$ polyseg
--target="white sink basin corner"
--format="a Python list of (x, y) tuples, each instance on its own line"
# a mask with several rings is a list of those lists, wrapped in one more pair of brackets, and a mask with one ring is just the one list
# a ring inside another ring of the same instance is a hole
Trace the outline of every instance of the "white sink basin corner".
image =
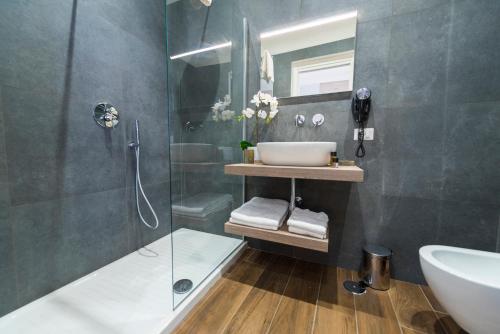
[(332, 152), (336, 151), (336, 142), (264, 142), (256, 144), (262, 164), (270, 165), (285, 166), (294, 166), (315, 167), (326, 166), (329, 164), (331, 151)]

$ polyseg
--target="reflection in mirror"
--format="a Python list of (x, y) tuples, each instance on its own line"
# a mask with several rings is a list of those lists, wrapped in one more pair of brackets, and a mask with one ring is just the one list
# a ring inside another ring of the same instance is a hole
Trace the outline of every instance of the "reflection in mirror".
[(303, 96), (348, 92), (352, 91), (353, 82), (357, 11), (293, 25), (281, 29), (265, 32), (260, 35), (261, 41), (261, 55), (262, 59), (260, 71), (261, 77), (261, 91), (280, 97)]

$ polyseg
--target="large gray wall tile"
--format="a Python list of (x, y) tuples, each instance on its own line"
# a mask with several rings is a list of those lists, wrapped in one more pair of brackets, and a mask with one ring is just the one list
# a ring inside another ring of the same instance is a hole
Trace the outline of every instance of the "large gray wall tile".
[(17, 279), (20, 285), (19, 294), (20, 303), (24, 304), (58, 288), (132, 251), (129, 247), (127, 221), (127, 203), (124, 189), (108, 191), (56, 200), (12, 207), (10, 219), (14, 228), (14, 242), (16, 246)]
[(327, 15), (334, 15), (356, 10), (358, 11), (358, 18), (360, 22), (379, 19), (386, 17), (391, 16), (392, 12), (392, 0), (379, 0), (375, 1), (367, 0), (301, 0), (301, 18), (306, 19), (313, 17), (319, 17)]
[(494, 42), (494, 36), (500, 35), (500, 26), (498, 22), (498, 14), (500, 10), (500, 2), (485, 0), (476, 1), (466, 0), (454, 1), (449, 44), (449, 58), (448, 79), (447, 83), (448, 89), (447, 97), (450, 103), (490, 101), (500, 101), (500, 92), (498, 88), (500, 84), (500, 63), (496, 60), (500, 51), (500, 44)]
[(443, 156), (443, 173), (444, 179), (443, 198), (449, 200), (462, 201), (472, 201), (479, 205), (486, 204), (500, 206), (500, 199), (498, 195), (500, 191), (500, 184), (497, 180), (497, 170), (496, 166), (500, 166), (500, 135), (498, 128), (500, 121), (500, 102), (491, 102), (456, 104), (449, 105), (445, 113), (446, 121), (446, 126)]
[(392, 107), (412, 107), (430, 104), (436, 105), (444, 102), (446, 67), (448, 38), (450, 15), (450, 6), (442, 6), (435, 8), (393, 17), (390, 45), (388, 89), (388, 105)]

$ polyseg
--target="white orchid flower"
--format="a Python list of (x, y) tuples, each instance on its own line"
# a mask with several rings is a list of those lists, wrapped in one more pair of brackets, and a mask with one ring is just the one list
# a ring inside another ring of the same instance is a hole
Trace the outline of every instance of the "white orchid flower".
[(277, 110), (279, 103), (276, 97), (272, 97), (271, 101), (270, 102), (270, 107), (271, 111), (276, 110)]
[(261, 97), (260, 97), (262, 102), (266, 105), (268, 105), (272, 102), (273, 98), (270, 94), (262, 93), (261, 92)]
[(257, 115), (259, 118), (266, 119), (267, 117), (267, 112), (264, 110), (259, 110)]
[(221, 119), (224, 121), (228, 121), (232, 119), (235, 113), (234, 111), (230, 110), (223, 110), (221, 114)]
[(257, 94), (253, 96), (252, 100), (250, 102), (256, 105), (256, 107), (259, 107), (261, 102), (260, 99), (260, 92), (257, 93)]
[(278, 109), (273, 109), (275, 110), (271, 110), (269, 113), (269, 118), (272, 119), (277, 115), (279, 111)]
[(254, 110), (250, 108), (247, 108), (243, 110), (242, 113), (244, 116), (250, 119), (251, 118), (255, 115), (255, 110)]
[(216, 102), (212, 108), (213, 111), (215, 112), (219, 110), (223, 110), (224, 108), (224, 107), (223, 103), (219, 100), (220, 101)]

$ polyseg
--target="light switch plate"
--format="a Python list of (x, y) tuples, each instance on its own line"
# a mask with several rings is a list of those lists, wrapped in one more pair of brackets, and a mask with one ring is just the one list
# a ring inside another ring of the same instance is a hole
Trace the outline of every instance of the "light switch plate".
[[(374, 140), (374, 128), (365, 128), (364, 131), (364, 140), (371, 141), (369, 140)], [(358, 128), (354, 129), (354, 140), (358, 140)]]

